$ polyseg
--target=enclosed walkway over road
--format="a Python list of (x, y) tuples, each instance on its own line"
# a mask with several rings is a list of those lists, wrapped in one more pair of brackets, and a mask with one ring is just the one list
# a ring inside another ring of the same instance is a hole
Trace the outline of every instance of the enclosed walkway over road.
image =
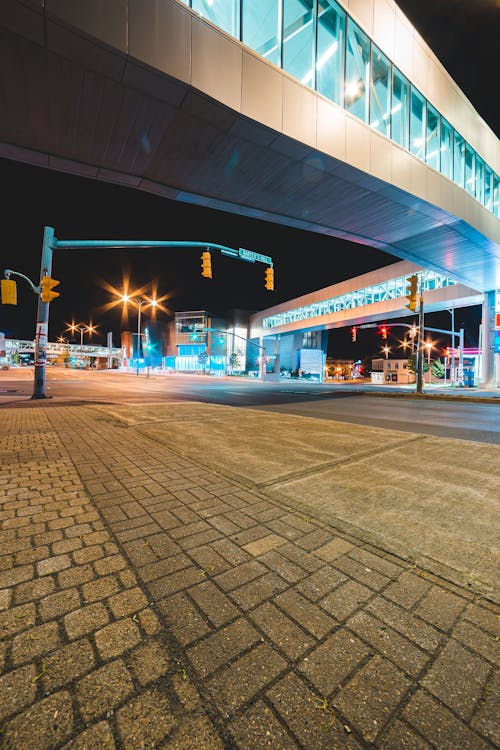
[(254, 338), (274, 334), (282, 334), (295, 331), (324, 330), (371, 322), (381, 322), (405, 316), (416, 316), (405, 307), (408, 301), (406, 295), (408, 276), (417, 274), (424, 296), (426, 312), (434, 312), (455, 307), (463, 307), (481, 304), (484, 295), (455, 281), (448, 276), (424, 269), (406, 261), (397, 263), (330, 286), (254, 314), (250, 320), (250, 336)]

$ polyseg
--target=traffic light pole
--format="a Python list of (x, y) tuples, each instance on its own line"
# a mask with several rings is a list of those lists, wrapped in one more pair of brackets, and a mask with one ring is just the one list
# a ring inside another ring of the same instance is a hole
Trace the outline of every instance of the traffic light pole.
[(422, 294), (420, 295), (419, 314), (418, 339), (417, 351), (416, 356), (417, 356), (416, 371), (416, 394), (423, 394), (423, 362), (424, 358), (423, 351), (424, 321), (424, 299)]
[[(46, 391), (46, 369), (48, 336), (49, 302), (43, 302), (40, 294), (38, 297), (36, 330), (35, 335), (34, 387), (32, 399), (43, 399), (47, 398)], [(54, 231), (52, 227), (45, 227), (43, 239), (41, 264), (40, 273), (40, 286), (43, 276), (51, 276), (53, 251)]]

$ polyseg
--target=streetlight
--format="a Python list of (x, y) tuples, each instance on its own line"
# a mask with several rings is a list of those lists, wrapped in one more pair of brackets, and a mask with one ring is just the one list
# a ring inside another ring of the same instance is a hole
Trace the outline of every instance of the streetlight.
[(92, 323), (86, 324), (83, 323), (76, 325), (73, 323), (69, 325), (67, 330), (73, 333), (77, 330), (80, 332), (80, 367), (83, 367), (83, 337), (84, 333), (89, 333), (91, 336), (97, 330), (97, 326), (92, 325)]
[(433, 342), (432, 342), (428, 340), (424, 343), (424, 345), (427, 351), (427, 362), (429, 375), (428, 376), (428, 381), (430, 384), (431, 380), (431, 373), (430, 362), (431, 362), (430, 358), (431, 350), (434, 347)]
[(388, 356), (391, 350), (389, 346), (385, 345), (387, 346), (382, 347), (382, 351), (384, 352), (386, 360), (388, 359)]
[(127, 293), (120, 296), (122, 301), (125, 305), (129, 302), (137, 306), (138, 311), (137, 324), (136, 368), (136, 375), (139, 376), (139, 358), (141, 346), (141, 314), (143, 305), (150, 306), (148, 307), (156, 308), (158, 304), (158, 300), (154, 298), (152, 299), (144, 297), (130, 296)]

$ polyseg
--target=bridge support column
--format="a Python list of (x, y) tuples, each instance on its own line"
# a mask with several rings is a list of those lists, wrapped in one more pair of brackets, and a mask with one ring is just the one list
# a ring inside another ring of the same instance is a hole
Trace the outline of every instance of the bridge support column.
[(481, 349), (482, 347), (481, 362), (480, 385), (485, 388), (492, 387), (496, 387), (495, 364), (495, 355), (493, 347), (493, 341), (495, 326), (495, 303), (496, 293), (494, 289), (493, 291), (484, 292), (482, 308), (482, 323), (481, 327), (482, 335)]

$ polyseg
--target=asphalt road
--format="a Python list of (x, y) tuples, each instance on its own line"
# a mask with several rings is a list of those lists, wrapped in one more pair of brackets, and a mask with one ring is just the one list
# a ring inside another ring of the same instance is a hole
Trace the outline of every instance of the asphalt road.
[[(111, 371), (74, 370), (62, 368), (49, 368), (47, 382), (47, 393), (58, 400), (116, 403), (142, 403), (192, 401), (215, 403), (380, 427), (496, 444), (500, 444), (500, 404), (463, 402), (451, 400), (418, 400), (407, 397), (386, 398), (357, 391), (344, 386), (283, 380), (276, 382), (262, 383), (256, 380), (233, 378), (219, 378), (185, 375), (154, 375), (150, 377)], [(37, 402), (27, 401), (32, 392), (32, 369), (19, 369), (0, 372), (0, 405), (11, 405), (16, 402), (32, 405)]]

